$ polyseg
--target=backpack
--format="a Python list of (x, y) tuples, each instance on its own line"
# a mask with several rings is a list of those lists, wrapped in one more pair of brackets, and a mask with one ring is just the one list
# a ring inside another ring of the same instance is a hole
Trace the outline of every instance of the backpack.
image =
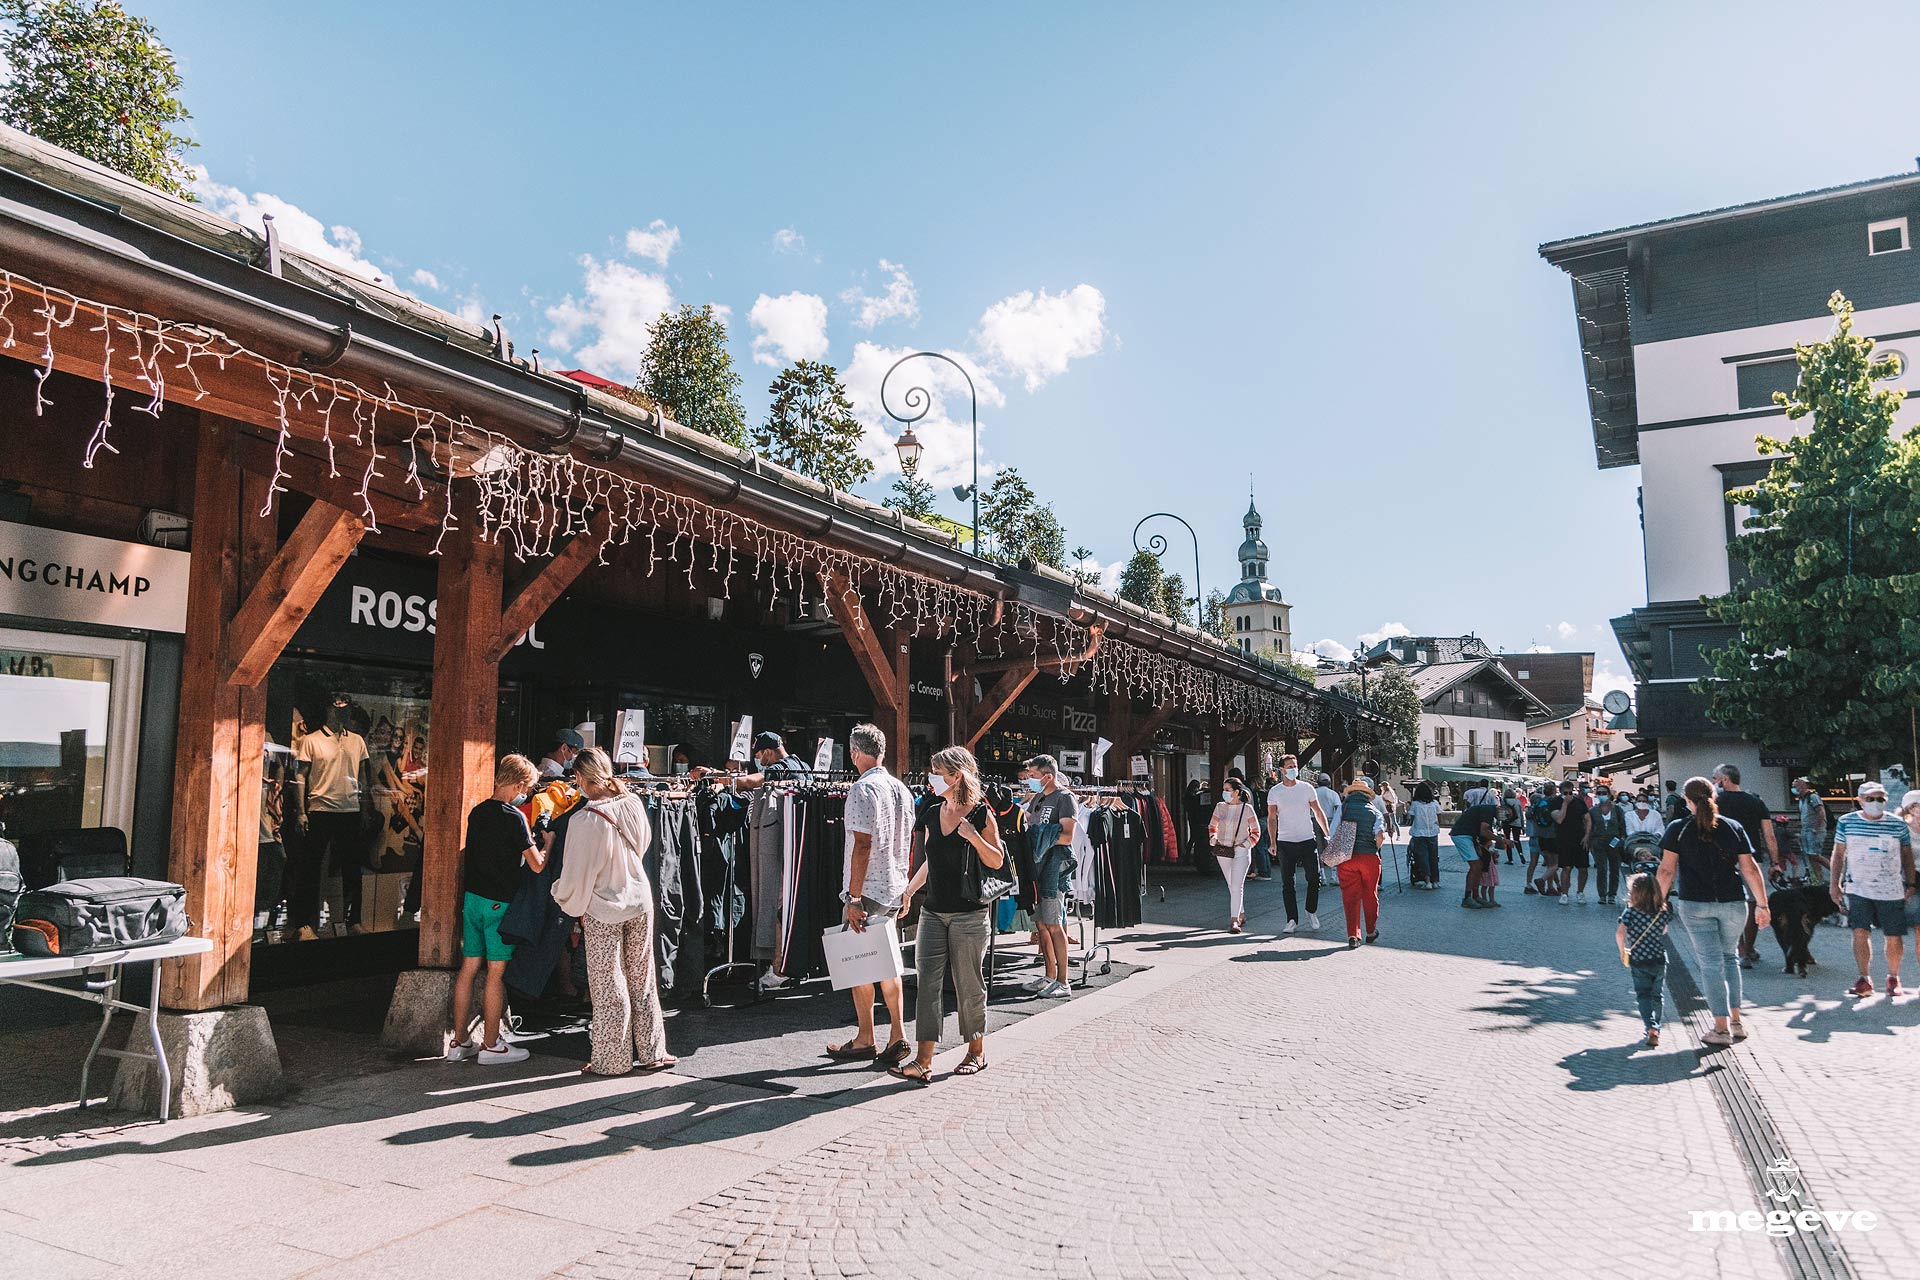
[(10, 940), (12, 924), (18, 903), (24, 890), (24, 882), (21, 859), (16, 845), (0, 836), (0, 955), (12, 952)]

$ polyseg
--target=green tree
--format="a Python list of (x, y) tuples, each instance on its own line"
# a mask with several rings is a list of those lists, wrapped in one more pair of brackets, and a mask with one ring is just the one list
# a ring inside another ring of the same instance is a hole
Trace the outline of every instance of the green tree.
[(874, 463), (859, 451), (864, 433), (835, 368), (830, 364), (801, 359), (782, 371), (768, 389), (772, 399), (766, 424), (754, 433), (754, 446), (770, 460), (842, 491), (873, 473)]
[(983, 532), (993, 540), (995, 555), (1004, 562), (1015, 562), (1025, 555), (1051, 567), (1065, 569), (1066, 541), (1064, 528), (1050, 507), (1041, 504), (1036, 494), (1014, 468), (1007, 468), (997, 474), (983, 496), (980, 521)]
[(1135, 552), (1122, 571), (1118, 593), (1121, 599), (1157, 611), (1161, 608), (1164, 601), (1162, 568), (1158, 557), (1150, 552), (1142, 550)]
[(917, 465), (903, 468), (901, 476), (892, 483), (890, 496), (883, 500), (883, 505), (916, 520), (930, 521), (934, 514), (933, 506), (935, 491), (931, 483), (917, 476)]
[(673, 418), (681, 424), (736, 446), (747, 443), (747, 430), (744, 409), (737, 393), (742, 380), (733, 366), (726, 342), (727, 328), (710, 304), (696, 307), (686, 303), (677, 312), (664, 315), (649, 327), (650, 341), (642, 360), (638, 389), (657, 402), (671, 408)]
[(175, 61), (151, 22), (131, 15), (113, 0), (0, 0), (0, 59), (8, 73), (0, 92), (0, 121), (169, 193), (191, 200), (191, 172), (181, 156), (196, 143), (172, 127), (191, 119), (178, 95), (182, 84)]
[(1801, 375), (1794, 391), (1774, 395), (1792, 421), (1812, 418), (1807, 434), (1787, 440), (1759, 437), (1759, 453), (1776, 459), (1770, 473), (1753, 487), (1730, 492), (1728, 500), (1752, 508), (1737, 550), (1749, 574), (1730, 594), (1708, 601), (1713, 615), (1736, 629), (1728, 646), (1705, 653), (1713, 675), (1694, 687), (1708, 695), (1710, 716), (1762, 745), (1797, 748), (1815, 773), (1835, 773), (1905, 757), (1910, 710), (1920, 695), (1920, 444), (1914, 432), (1891, 435), (1903, 393), (1874, 385), (1900, 374), (1897, 358), (1872, 356), (1874, 341), (1852, 333), (1852, 305), (1837, 292), (1828, 301), (1837, 323), (1829, 339), (1795, 347)]
[(1231, 641), (1234, 637), (1231, 620), (1225, 612), (1226, 595), (1217, 589), (1209, 592), (1203, 606), (1203, 630), (1221, 639)]
[[(1419, 766), (1421, 697), (1404, 667), (1390, 663), (1369, 671), (1366, 686), (1366, 696), (1388, 720), (1388, 726), (1367, 726), (1363, 735), (1371, 755), (1379, 761), (1383, 774), (1391, 776), (1411, 776)], [(1338, 682), (1336, 688), (1355, 697), (1362, 696), (1358, 676)]]
[(1183, 620), (1191, 616), (1191, 604), (1185, 594), (1186, 587), (1182, 576), (1178, 574), (1166, 574), (1161, 581), (1160, 603), (1155, 607), (1165, 615), (1176, 620)]
[(1098, 586), (1100, 582), (1100, 573), (1096, 570), (1084, 568), (1093, 558), (1093, 551), (1085, 546), (1076, 546), (1070, 553), (1071, 572), (1075, 579), (1085, 586)]

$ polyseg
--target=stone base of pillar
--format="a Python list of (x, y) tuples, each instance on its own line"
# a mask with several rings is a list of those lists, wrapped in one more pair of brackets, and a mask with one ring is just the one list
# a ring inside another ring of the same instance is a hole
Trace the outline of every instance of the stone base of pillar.
[[(454, 971), (438, 969), (414, 969), (399, 974), (386, 1018), (381, 1038), (382, 1047), (422, 1056), (437, 1055), (444, 1051), (447, 1033), (451, 1025), (453, 987), (457, 975)], [(477, 1023), (482, 1011), (481, 999), (484, 983), (484, 970), (476, 976), (469, 1022)]]
[[(159, 1033), (171, 1075), (169, 1116), (179, 1118), (212, 1113), (278, 1097), (285, 1089), (279, 1052), (264, 1008), (242, 1005), (201, 1012), (162, 1012), (159, 1017)], [(160, 1109), (160, 1075), (156, 1062), (122, 1058), (110, 1094), (111, 1107), (157, 1116)], [(138, 1051), (152, 1043), (147, 1014), (142, 1013), (137, 1019), (127, 1046)]]

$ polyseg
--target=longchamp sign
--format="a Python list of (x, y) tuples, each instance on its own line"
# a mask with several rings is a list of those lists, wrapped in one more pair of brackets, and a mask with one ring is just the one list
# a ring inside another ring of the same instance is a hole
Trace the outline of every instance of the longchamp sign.
[(185, 632), (190, 558), (186, 552), (0, 521), (0, 613), (140, 630)]

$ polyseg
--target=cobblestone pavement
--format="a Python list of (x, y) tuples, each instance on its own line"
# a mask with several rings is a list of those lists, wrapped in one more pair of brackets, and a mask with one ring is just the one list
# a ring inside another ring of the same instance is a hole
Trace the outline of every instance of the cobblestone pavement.
[(873, 1075), (830, 1098), (683, 1074), (589, 1081), (541, 1056), (516, 1069), (385, 1062), (350, 1041), (292, 1037), (302, 1085), (282, 1104), (165, 1125), (34, 1109), (0, 1125), (0, 1258), (31, 1276), (439, 1277), (850, 1276), (1788, 1276), (1789, 1247), (1758, 1232), (1692, 1232), (1692, 1213), (1762, 1209), (1750, 1159), (1733, 1137), (1757, 1109), (1771, 1123), (1819, 1209), (1877, 1212), (1879, 1228), (1845, 1237), (1845, 1264), (1866, 1280), (1917, 1275), (1920, 1164), (1906, 1086), (1920, 999), (1842, 1001), (1851, 970), (1844, 931), (1822, 930), (1813, 980), (1749, 974), (1750, 1043), (1705, 1057), (1677, 1022), (1659, 1051), (1642, 1050), (1628, 982), (1611, 949), (1613, 911), (1508, 894), (1502, 911), (1463, 912), (1456, 892), (1386, 894), (1381, 944), (1347, 952), (1332, 894), (1318, 935), (1281, 936), (1278, 884), (1249, 886), (1250, 934), (1224, 935), (1221, 885), (1156, 871), (1148, 925), (1118, 934), (1114, 956), (1147, 969), (993, 1033), (989, 1072), (916, 1090)]
[(1254, 942), (1198, 931), (1145, 945), (1142, 954), (1186, 961), (1157, 991), (1002, 1054), (986, 1076), (943, 1081), (882, 1119), (771, 1167), (579, 1262), (568, 1276), (842, 1275), (1116, 1277), (1206, 1276), (1781, 1275), (1779, 1249), (1762, 1234), (1690, 1233), (1688, 1210), (1756, 1207), (1754, 1192), (1705, 1078), (1712, 1067), (1681, 1034), (1660, 1051), (1639, 1051), (1627, 980), (1611, 953), (1611, 912), (1517, 898), (1501, 911), (1461, 912), (1452, 892), (1389, 894), (1381, 944), (1350, 953), (1339, 940), (1337, 901), (1319, 937), (1260, 938), (1279, 923), (1276, 885), (1254, 885)]

